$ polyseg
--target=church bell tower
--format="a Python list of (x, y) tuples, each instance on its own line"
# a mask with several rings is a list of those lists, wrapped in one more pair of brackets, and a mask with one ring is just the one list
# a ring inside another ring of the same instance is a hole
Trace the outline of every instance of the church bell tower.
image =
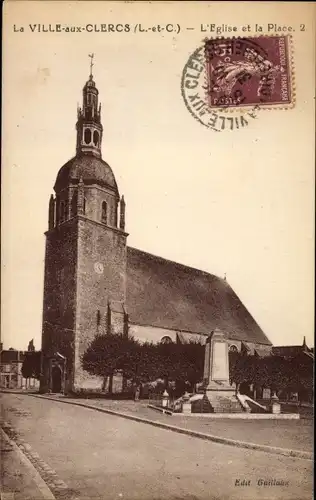
[(89, 78), (83, 88), (82, 106), (78, 107), (76, 128), (77, 132), (76, 155), (59, 170), (54, 187), (55, 194), (50, 197), (48, 215), (48, 230), (45, 234), (46, 240), (43, 316), (42, 343), (43, 363), (42, 391), (53, 390), (77, 391), (98, 388), (98, 381), (89, 376), (81, 367), (81, 358), (92, 339), (98, 334), (111, 332), (124, 334), (126, 330), (127, 315), (125, 309), (126, 277), (126, 240), (128, 235), (125, 231), (125, 198), (120, 197), (115, 177), (111, 168), (102, 158), (101, 150), (103, 131), (101, 120), (101, 106), (98, 101), (99, 93), (93, 78), (93, 53), (91, 57)]
[(94, 81), (92, 73), (93, 63), (93, 54), (91, 54), (90, 73), (89, 79), (86, 83), (83, 89), (83, 105), (77, 109), (77, 116), (78, 120), (76, 125), (77, 133), (77, 143), (76, 150), (77, 154), (84, 153), (89, 153), (101, 159), (101, 147), (103, 128), (101, 122), (101, 104), (98, 103), (98, 97), (99, 93)]

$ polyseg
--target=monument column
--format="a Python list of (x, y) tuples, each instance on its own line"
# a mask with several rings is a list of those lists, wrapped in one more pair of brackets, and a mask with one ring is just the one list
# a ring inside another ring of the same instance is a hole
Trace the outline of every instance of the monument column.
[(236, 412), (243, 411), (241, 406), (235, 395), (235, 389), (230, 385), (229, 372), (229, 365), (228, 344), (224, 333), (216, 328), (208, 337), (205, 349), (204, 376), (204, 387), (208, 398), (215, 413)]

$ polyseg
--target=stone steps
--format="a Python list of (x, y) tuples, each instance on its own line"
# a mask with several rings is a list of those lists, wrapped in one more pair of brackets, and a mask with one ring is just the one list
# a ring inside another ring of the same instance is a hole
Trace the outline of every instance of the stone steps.
[(226, 398), (217, 398), (217, 400), (212, 403), (212, 407), (214, 408), (214, 412), (219, 413), (243, 413), (244, 411), (241, 405), (238, 400), (233, 400)]

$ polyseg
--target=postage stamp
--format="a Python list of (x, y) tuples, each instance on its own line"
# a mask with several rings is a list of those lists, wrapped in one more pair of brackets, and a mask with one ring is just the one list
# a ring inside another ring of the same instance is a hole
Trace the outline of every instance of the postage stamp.
[(256, 117), (260, 106), (256, 105), (245, 109), (237, 106), (230, 109), (229, 115), (223, 105), (220, 109), (212, 108), (209, 103), (206, 70), (205, 47), (204, 45), (195, 50), (190, 56), (183, 69), (181, 81), (181, 92), (186, 107), (191, 115), (202, 125), (215, 132), (230, 131), (238, 129), (241, 130), (247, 127)]
[(211, 109), (244, 107), (255, 106), (273, 108), (284, 108), (294, 106), (293, 80), (291, 58), (290, 36), (267, 36), (240, 38), (218, 38), (205, 40), (206, 79), (207, 97), (208, 103)]

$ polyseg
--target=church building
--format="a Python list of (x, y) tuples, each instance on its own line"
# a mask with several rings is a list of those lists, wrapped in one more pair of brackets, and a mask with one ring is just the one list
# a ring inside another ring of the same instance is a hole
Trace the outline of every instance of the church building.
[(90, 76), (83, 89), (82, 107), (78, 108), (76, 128), (76, 155), (60, 168), (49, 203), (46, 239), (42, 340), (42, 372), (41, 391), (52, 390), (80, 391), (100, 388), (103, 381), (89, 375), (81, 367), (81, 357), (96, 334), (114, 333), (131, 335), (142, 341), (188, 342), (190, 339), (204, 343), (208, 335), (217, 328), (225, 333), (231, 350), (245, 350), (252, 354), (265, 355), (271, 352), (271, 343), (226, 280), (202, 271), (127, 246), (128, 233), (125, 224), (126, 201), (120, 194), (112, 168), (102, 159), (101, 147), (103, 131), (98, 89), (93, 79), (91, 63)]

